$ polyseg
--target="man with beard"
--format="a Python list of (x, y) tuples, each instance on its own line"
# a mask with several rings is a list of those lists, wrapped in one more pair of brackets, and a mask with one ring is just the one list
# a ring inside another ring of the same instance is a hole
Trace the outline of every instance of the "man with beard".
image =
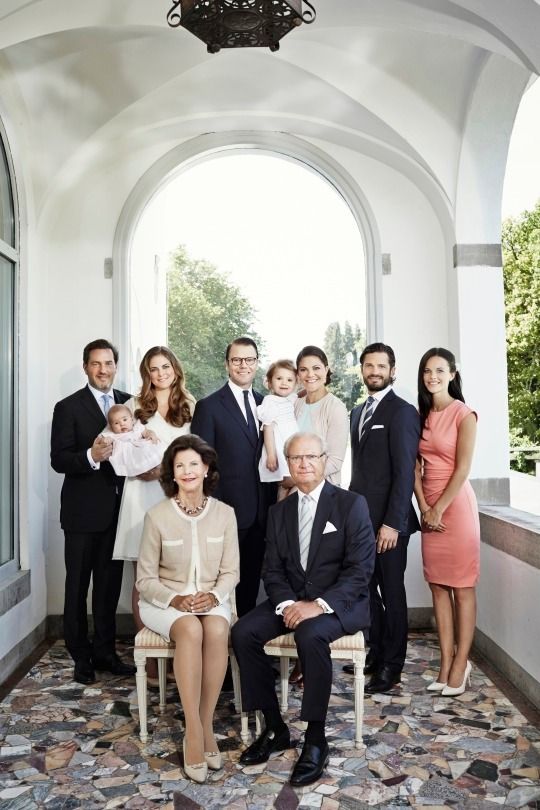
[[(371, 626), (369, 633), (370, 650), (366, 659), (365, 673), (371, 675), (365, 691), (369, 694), (386, 692), (399, 682), (406, 656), (408, 623), (406, 594), (404, 582), (409, 536), (420, 528), (411, 500), (414, 484), (416, 458), (420, 436), (419, 416), (415, 408), (393, 392), (392, 387), (395, 377), (395, 355), (391, 347), (383, 343), (373, 343), (363, 350), (360, 360), (362, 376), (369, 395), (365, 403), (353, 409), (351, 419), (352, 470), (350, 489), (366, 497), (376, 540), (376, 553), (375, 569), (370, 584)], [(350, 665), (345, 665), (345, 671), (352, 672)]]

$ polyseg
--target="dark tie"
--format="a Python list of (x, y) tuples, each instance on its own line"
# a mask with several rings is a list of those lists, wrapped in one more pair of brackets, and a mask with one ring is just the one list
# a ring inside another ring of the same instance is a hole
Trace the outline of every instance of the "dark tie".
[(361, 439), (366, 429), (366, 427), (368, 422), (371, 418), (373, 413), (375, 398), (371, 396), (369, 396), (366, 403), (362, 417), (362, 425), (361, 430), (360, 437)]
[(258, 438), (258, 429), (254, 418), (249, 399), (249, 393), (248, 389), (243, 391), (244, 399), (244, 403), (246, 414), (248, 427), (251, 433), (254, 438)]

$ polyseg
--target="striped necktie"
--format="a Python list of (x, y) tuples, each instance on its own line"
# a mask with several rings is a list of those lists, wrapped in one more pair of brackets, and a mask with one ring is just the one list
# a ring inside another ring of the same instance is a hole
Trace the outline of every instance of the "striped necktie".
[(369, 395), (362, 416), (362, 421), (360, 435), (361, 439), (366, 429), (366, 425), (371, 418), (373, 414), (375, 398)]
[(299, 539), (300, 559), (303, 569), (306, 570), (307, 566), (312, 528), (314, 518), (312, 508), (313, 500), (310, 495), (304, 495), (301, 502), (299, 521)]

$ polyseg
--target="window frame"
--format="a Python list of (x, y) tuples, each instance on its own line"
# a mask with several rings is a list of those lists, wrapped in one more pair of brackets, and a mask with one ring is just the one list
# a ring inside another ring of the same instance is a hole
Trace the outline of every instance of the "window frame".
[(19, 491), (20, 493), (19, 466), (19, 313), (20, 291), (20, 223), (18, 199), (13, 160), (7, 135), (1, 117), (0, 120), (0, 138), (5, 155), (9, 180), (11, 201), (13, 212), (13, 228), (14, 244), (10, 245), (0, 237), (0, 256), (13, 265), (13, 280), (11, 304), (12, 316), (11, 352), (12, 401), (11, 444), (10, 448), (13, 473), (11, 485), (12, 515), (11, 532), (12, 558), (0, 565), (0, 587), (9, 585), (17, 576), (21, 569)]

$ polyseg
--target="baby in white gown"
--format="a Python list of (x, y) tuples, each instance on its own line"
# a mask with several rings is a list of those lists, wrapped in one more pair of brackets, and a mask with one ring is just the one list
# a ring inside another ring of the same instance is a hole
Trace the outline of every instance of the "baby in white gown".
[[(271, 393), (266, 396), (261, 404), (257, 408), (257, 415), (263, 426), (264, 444), (259, 465), (259, 475), (262, 482), (281, 482), (290, 477), (289, 469), (283, 450), (285, 441), (299, 429), (294, 415), (294, 403), (297, 398), (295, 391), (296, 385), (296, 368), (291, 360), (280, 360), (271, 364), (266, 374), (266, 383)], [(279, 501), (288, 494), (288, 489), (282, 482), (278, 495)]]
[(102, 435), (111, 439), (113, 443), (113, 450), (109, 460), (114, 470), (117, 475), (133, 477), (146, 472), (160, 465), (165, 448), (164, 444), (138, 420), (136, 420), (127, 405), (116, 404), (111, 407), (107, 416), (108, 428), (103, 431)]

